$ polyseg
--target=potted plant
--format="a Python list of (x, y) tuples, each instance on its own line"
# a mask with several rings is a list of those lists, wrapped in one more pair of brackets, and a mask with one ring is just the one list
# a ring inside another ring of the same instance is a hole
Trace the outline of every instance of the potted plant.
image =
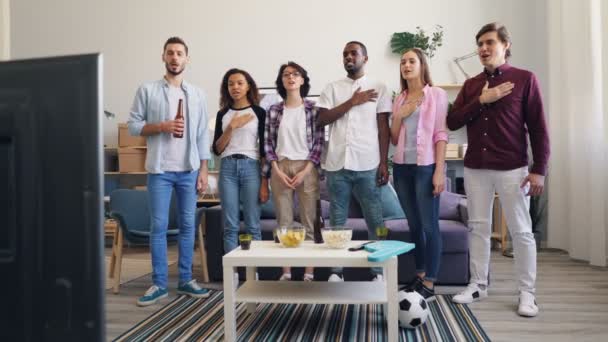
[(435, 30), (429, 35), (427, 35), (426, 31), (419, 26), (416, 27), (416, 33), (406, 32), (394, 32), (391, 39), (391, 44), (392, 52), (400, 55), (407, 50), (413, 48), (420, 48), (429, 58), (433, 57), (437, 48), (442, 46), (443, 34), (443, 27), (440, 25), (435, 25)]

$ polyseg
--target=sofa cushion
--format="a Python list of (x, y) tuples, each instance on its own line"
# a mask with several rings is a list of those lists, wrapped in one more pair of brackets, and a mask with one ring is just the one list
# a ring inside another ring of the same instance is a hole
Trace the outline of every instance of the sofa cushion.
[(464, 196), (454, 193), (445, 191), (440, 195), (439, 218), (445, 220), (461, 220), (459, 209), (459, 204), (463, 197)]
[[(380, 187), (380, 191), (381, 199), (383, 207), (383, 216), (385, 220), (402, 219), (406, 217), (402, 209), (395, 190), (390, 183), (385, 186)], [(354, 196), (352, 196), (349, 207), (349, 211), (348, 218), (363, 218), (362, 210), (360, 205)]]
[(330, 205), (329, 201), (321, 199), (321, 209), (322, 217), (325, 219), (329, 219), (330, 215)]
[(276, 218), (275, 209), (273, 199), (271, 195), (270, 194), (268, 201), (261, 206), (261, 219), (272, 219)]
[(385, 186), (381, 186), (381, 192), (383, 207), (383, 216), (385, 220), (403, 219), (406, 217), (404, 212), (401, 206), (396, 192), (390, 183)]
[[(469, 248), (468, 241), (468, 229), (462, 222), (449, 220), (440, 220), (439, 223), (442, 239), (442, 253), (467, 253)], [(411, 234), (406, 220), (401, 219), (399, 220), (387, 220), (386, 224), (389, 229), (389, 235), (387, 239), (412, 242)], [(353, 228), (353, 240), (368, 240), (368, 235), (367, 227), (364, 219), (360, 219), (348, 218), (346, 226)]]

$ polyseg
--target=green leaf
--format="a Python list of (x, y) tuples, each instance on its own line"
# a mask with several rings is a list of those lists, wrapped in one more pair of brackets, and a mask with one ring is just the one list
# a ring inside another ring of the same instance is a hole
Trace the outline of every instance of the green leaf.
[(443, 34), (443, 27), (440, 25), (435, 25), (435, 30), (428, 36), (424, 29), (419, 26), (416, 27), (415, 33), (407, 32), (397, 32), (392, 34), (391, 41), (391, 48), (393, 53), (401, 54), (405, 51), (412, 48), (419, 48), (432, 59), (437, 48), (442, 46)]

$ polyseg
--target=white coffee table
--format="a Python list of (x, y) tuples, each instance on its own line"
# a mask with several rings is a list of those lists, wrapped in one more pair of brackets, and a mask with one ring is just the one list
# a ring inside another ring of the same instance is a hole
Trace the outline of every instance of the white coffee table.
[[(297, 248), (286, 248), (272, 241), (252, 241), (250, 250), (241, 250), (240, 247), (223, 256), (224, 312), (225, 341), (236, 341), (236, 320), (235, 307), (237, 302), (247, 302), (247, 312), (253, 314), (256, 310), (256, 303), (335, 304), (385, 304), (389, 341), (398, 341), (398, 299), (397, 257), (392, 257), (380, 263), (367, 261), (368, 252), (364, 251), (351, 252), (346, 249), (331, 249), (324, 245), (307, 241)], [(281, 266), (302, 267), (383, 267), (384, 282), (348, 282), (259, 281), (255, 280), (255, 267), (283, 267)], [(234, 273), (237, 267), (246, 267), (247, 281), (237, 289), (234, 283)], [(366, 241), (351, 241), (347, 247), (358, 245)]]

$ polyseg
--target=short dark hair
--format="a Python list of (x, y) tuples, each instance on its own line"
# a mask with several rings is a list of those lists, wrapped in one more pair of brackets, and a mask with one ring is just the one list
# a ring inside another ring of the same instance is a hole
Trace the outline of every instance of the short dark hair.
[(188, 47), (183, 39), (179, 37), (172, 37), (168, 38), (163, 47), (163, 52), (164, 52), (169, 44), (179, 44), (183, 45), (185, 49), (186, 55), (188, 54)]
[(509, 44), (509, 47), (506, 52), (505, 57), (508, 59), (511, 55), (511, 47), (512, 43), (510, 34), (507, 29), (504, 25), (498, 22), (493, 22), (483, 26), (479, 31), (476, 36), (476, 45), (480, 37), (485, 34), (489, 32), (497, 32), (497, 35), (500, 41), (506, 44)]
[(356, 44), (360, 46), (364, 56), (367, 56), (367, 49), (365, 45), (361, 42), (357, 41), (350, 41), (345, 44), (347, 45), (352, 44)]
[(282, 76), (283, 72), (287, 67), (291, 67), (295, 69), (299, 72), (301, 76), (304, 80), (304, 82), (300, 88), (300, 96), (303, 98), (307, 96), (311, 88), (310, 84), (310, 80), (305, 69), (301, 66), (295, 62), (289, 61), (288, 63), (281, 65), (275, 82), (279, 95), (284, 99), (286, 99), (287, 93), (283, 83)]
[(249, 89), (246, 95), (248, 100), (251, 105), (258, 105), (259, 101), (259, 91), (256, 84), (254, 80), (249, 73), (243, 70), (235, 68), (232, 68), (227, 71), (222, 79), (222, 83), (220, 89), (220, 106), (221, 110), (225, 110), (231, 107), (234, 103), (234, 101), (230, 95), (228, 89), (228, 83), (230, 76), (236, 74), (240, 74), (244, 76), (249, 86)]

